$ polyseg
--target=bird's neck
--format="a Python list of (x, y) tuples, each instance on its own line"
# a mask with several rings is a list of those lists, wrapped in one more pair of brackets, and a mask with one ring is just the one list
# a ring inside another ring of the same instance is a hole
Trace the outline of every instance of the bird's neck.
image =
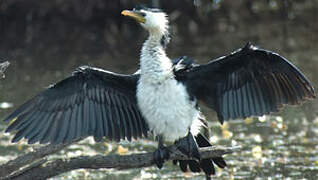
[(150, 32), (150, 34), (148, 38), (144, 43), (141, 52), (140, 64), (141, 74), (141, 78), (143, 81), (147, 81), (153, 83), (160, 83), (165, 80), (170, 78), (173, 77), (172, 67), (172, 63), (171, 61), (167, 56), (165, 50), (165, 46), (164, 42), (163, 42), (166, 35), (165, 34), (153, 33)]

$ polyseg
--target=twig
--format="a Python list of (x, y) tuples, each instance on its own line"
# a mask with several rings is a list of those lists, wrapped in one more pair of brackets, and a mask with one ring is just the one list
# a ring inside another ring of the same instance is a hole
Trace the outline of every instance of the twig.
[(6, 62), (0, 63), (0, 79), (4, 78), (5, 76), (4, 71), (5, 73), (5, 71), (8, 67), (10, 65), (9, 61), (4, 61)]
[(47, 162), (47, 158), (43, 158), (45, 159), (36, 160), (36, 161), (31, 163), (30, 165), (26, 166), (23, 168), (19, 168), (19, 170), (14, 172), (11, 174), (7, 176), (6, 176), (3, 178), (0, 177), (1, 180), (4, 179), (11, 179), (11, 177), (18, 177), (18, 176), (23, 174), (25, 172), (31, 169)]
[[(154, 164), (152, 151), (147, 153), (143, 153), (127, 155), (109, 155), (105, 156), (101, 155), (91, 156), (82, 156), (66, 159), (59, 159), (48, 162), (32, 168), (29, 168), (22, 173), (15, 173), (15, 176), (10, 176), (3, 179), (32, 179), (32, 180), (49, 178), (60, 174), (66, 172), (73, 170), (82, 168), (93, 169), (105, 168), (128, 169), (133, 168), (148, 167)], [(216, 146), (212, 147), (200, 148), (200, 153), (202, 158), (209, 158), (218, 157), (227, 154), (239, 151), (241, 147), (227, 147)], [(190, 159), (178, 150), (177, 150), (176, 146), (173, 145), (168, 147), (171, 152), (169, 160), (185, 160)]]

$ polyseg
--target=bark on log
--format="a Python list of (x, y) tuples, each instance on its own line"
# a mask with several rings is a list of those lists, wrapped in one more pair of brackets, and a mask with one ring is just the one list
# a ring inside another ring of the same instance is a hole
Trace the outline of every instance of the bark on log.
[[(52, 153), (62, 149), (68, 145), (50, 146), (46, 146), (28, 155), (24, 155), (6, 164), (1, 166), (2, 170), (6, 168), (6, 166), (10, 167), (11, 174), (6, 174), (6, 176), (1, 176), (3, 180), (12, 179), (16, 180), (23, 179), (32, 179), (32, 180), (49, 178), (60, 174), (66, 172), (73, 170), (82, 168), (93, 169), (107, 168), (126, 169), (134, 168), (147, 167), (154, 165), (153, 156), (153, 152), (133, 154), (129, 155), (118, 155), (114, 154), (110, 155), (81, 156), (67, 159), (59, 159), (51, 161), (41, 160), (34, 163), (21, 170), (17, 165), (13, 166), (16, 172), (12, 173), (12, 164), (27, 164), (35, 161), (37, 154), (40, 159), (43, 155)], [(220, 156), (231, 153), (239, 151), (241, 147), (230, 147), (214, 146), (212, 147), (200, 148), (200, 153), (202, 158), (210, 158)], [(173, 145), (168, 147), (171, 153), (169, 160), (185, 160), (189, 158), (180, 152), (174, 145)], [(28, 157), (26, 161), (21, 157)], [(18, 163), (20, 159), (24, 163)]]

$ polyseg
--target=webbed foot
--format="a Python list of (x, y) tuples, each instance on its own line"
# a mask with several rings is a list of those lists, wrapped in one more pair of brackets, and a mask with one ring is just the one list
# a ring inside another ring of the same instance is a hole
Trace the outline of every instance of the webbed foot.
[(180, 151), (186, 155), (191, 158), (195, 158), (199, 160), (200, 160), (200, 156), (199, 149), (198, 145), (194, 137), (190, 131), (187, 136), (183, 138), (182, 138), (175, 142), (175, 144)]
[(158, 143), (158, 149), (155, 150), (153, 154), (154, 161), (158, 168), (160, 169), (162, 168), (165, 161), (169, 159), (170, 155), (169, 149), (163, 145), (163, 138), (160, 134), (158, 137), (157, 135)]
[(154, 151), (153, 155), (154, 161), (158, 168), (160, 169), (162, 168), (165, 161), (169, 159), (170, 155), (169, 151), (167, 147), (161, 146), (163, 147), (160, 147)]

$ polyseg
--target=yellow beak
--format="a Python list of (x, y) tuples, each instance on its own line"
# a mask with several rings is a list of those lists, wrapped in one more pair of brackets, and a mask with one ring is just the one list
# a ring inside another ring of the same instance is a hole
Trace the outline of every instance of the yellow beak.
[(127, 10), (123, 10), (121, 13), (122, 15), (130, 17), (134, 19), (138, 22), (141, 23), (145, 23), (145, 18), (139, 14), (133, 11)]

